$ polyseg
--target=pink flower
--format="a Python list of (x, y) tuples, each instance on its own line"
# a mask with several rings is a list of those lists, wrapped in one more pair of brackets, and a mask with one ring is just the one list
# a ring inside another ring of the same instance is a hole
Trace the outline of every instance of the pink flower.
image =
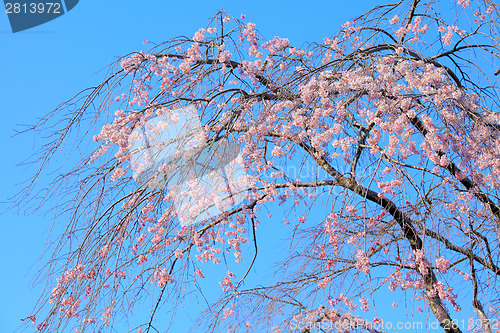
[(424, 275), (428, 273), (428, 269), (430, 268), (430, 264), (427, 259), (424, 253), (424, 251), (420, 250), (416, 250), (415, 252), (414, 250), (415, 256), (415, 258), (414, 265), (419, 267), (418, 268), (419, 272)]
[(275, 145), (273, 151), (272, 150), (271, 155), (276, 157), (279, 156), (283, 156), (285, 155), (285, 151), (284, 153), (283, 148), (277, 145)]
[(356, 208), (352, 205), (348, 205), (347, 207), (346, 205), (346, 211), (350, 213), (355, 216), (357, 216), (357, 212)]
[(318, 282), (318, 288), (323, 289), (325, 289), (330, 281), (330, 279), (329, 278), (326, 278), (322, 279), (322, 280)]
[(126, 171), (121, 168), (116, 168), (111, 177), (111, 180), (114, 181), (115, 181), (123, 177), (126, 173)]
[(389, 21), (391, 25), (393, 25), (399, 22), (399, 17), (400, 16), (396, 15)]
[(453, 32), (450, 28), (448, 31), (442, 38), (444, 45), (448, 45), (447, 46), (451, 45), (451, 40), (453, 36)]
[(226, 308), (223, 310), (224, 316), (223, 315), (222, 320), (224, 320), (233, 315), (234, 313), (234, 311), (230, 309)]
[(227, 275), (228, 276), (224, 278), (222, 282), (219, 282), (219, 283), (224, 291), (226, 291), (234, 289), (235, 287), (230, 279), (231, 277), (235, 277), (234, 276), (231, 272), (228, 272)]
[(174, 253), (176, 258), (178, 259), (182, 259), (183, 257), (183, 253), (182, 249), (176, 249)]
[(137, 264), (139, 265), (143, 265), (142, 264), (147, 261), (147, 256), (143, 254), (141, 256), (140, 254), (138, 260)]
[(391, 186), (394, 187), (401, 187), (403, 183), (401, 182), (403, 181), (397, 180), (391, 180), (390, 183)]
[(223, 63), (226, 62), (230, 60), (232, 55), (229, 51), (225, 50), (226, 51), (223, 51), (218, 54), (218, 58), (219, 62)]
[(196, 269), (195, 272), (200, 278), (204, 278), (204, 274), (202, 273), (201, 269)]
[(204, 40), (205, 39), (205, 35), (206, 31), (205, 29), (201, 28), (195, 34), (193, 38), (194, 41), (196, 42), (200, 42)]
[(360, 298), (359, 300), (361, 304), (361, 308), (364, 312), (368, 312), (369, 311), (368, 300), (364, 298)]
[(441, 273), (446, 273), (450, 266), (450, 264), (449, 260), (448, 260), (441, 256), (441, 257), (436, 258), (436, 265), (438, 269)]
[(358, 270), (364, 272), (365, 274), (369, 274), (370, 265), (368, 256), (367, 256), (365, 251), (359, 250), (358, 250), (356, 254), (357, 259), (358, 259), (355, 265)]

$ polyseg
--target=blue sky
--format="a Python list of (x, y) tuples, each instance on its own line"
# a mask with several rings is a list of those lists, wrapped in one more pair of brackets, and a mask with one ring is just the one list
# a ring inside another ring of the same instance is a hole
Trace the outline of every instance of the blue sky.
[(0, 278), (0, 332), (13, 332), (21, 323), (20, 319), (30, 315), (41, 288), (30, 289), (29, 282), (36, 274), (37, 260), (42, 253), (52, 222), (49, 216), (23, 214), (25, 207), (19, 207), (21, 213), (5, 212), (6, 201), (23, 187), (19, 184), (30, 176), (30, 171), (16, 165), (31, 154), (35, 146), (42, 141), (30, 134), (13, 137), (16, 132), (24, 129), (26, 124), (32, 124), (59, 104), (85, 88), (99, 83), (105, 73), (101, 70), (121, 55), (146, 48), (141, 41), (146, 40), (157, 43), (179, 35), (192, 36), (198, 28), (205, 27), (209, 19), (220, 9), (224, 9), (233, 16), (246, 15), (248, 21), (256, 23), (260, 33), (269, 40), (276, 36), (289, 38), (292, 45), (300, 45), (306, 42), (320, 42), (325, 37), (332, 35), (342, 23), (360, 14), (379, 2), (370, 0), (346, 1), (335, 0), (325, 1), (205, 1), (176, 2), (155, 0), (139, 1), (90, 1), (80, 2), (72, 11), (55, 20), (23, 32), (12, 34), (5, 12), (0, 13), (0, 98), (2, 102), (2, 119), (0, 123), (1, 147), (1, 188), (0, 192), (2, 232), (0, 236), (0, 259), (2, 263)]

